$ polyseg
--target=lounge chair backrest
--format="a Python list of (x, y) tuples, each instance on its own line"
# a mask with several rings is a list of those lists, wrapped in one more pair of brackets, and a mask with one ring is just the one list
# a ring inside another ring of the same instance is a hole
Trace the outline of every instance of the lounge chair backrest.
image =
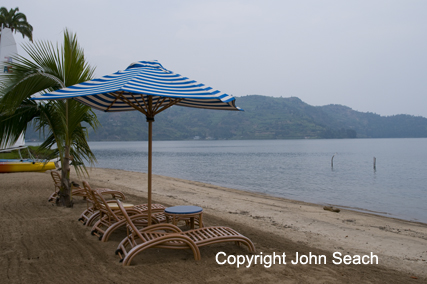
[(86, 192), (92, 201), (96, 210), (98, 210), (103, 214), (108, 215), (110, 219), (114, 219), (118, 221), (117, 217), (110, 208), (107, 203), (103, 197), (101, 193), (98, 192), (98, 190), (93, 190), (88, 183), (89, 182), (83, 181), (83, 185), (86, 191)]
[(125, 218), (128, 226), (128, 230), (129, 228), (132, 234), (132, 235), (137, 236), (141, 239), (143, 239), (143, 238), (137, 227), (135, 225), (130, 218), (126, 210), (123, 206), (122, 202), (118, 199), (116, 199), (116, 201), (124, 218)]
[(91, 200), (96, 206), (96, 203), (93, 191), (88, 183), (89, 182), (83, 181), (83, 186), (87, 195), (90, 200), (91, 198)]
[(108, 204), (104, 198), (101, 192), (101, 190), (92, 190), (93, 195), (94, 197), (94, 201), (95, 201), (97, 206), (99, 206), (98, 210), (109, 216), (109, 218), (118, 221), (120, 220), (114, 212), (113, 212)]
[(58, 190), (61, 188), (61, 178), (58, 172), (56, 171), (51, 171), (51, 175), (53, 179), (55, 186)]
[(87, 202), (91, 203), (95, 209), (96, 208), (98, 210), (96, 206), (94, 198), (91, 187), (89, 185), (86, 181), (83, 181), (83, 188), (86, 194), (86, 198)]

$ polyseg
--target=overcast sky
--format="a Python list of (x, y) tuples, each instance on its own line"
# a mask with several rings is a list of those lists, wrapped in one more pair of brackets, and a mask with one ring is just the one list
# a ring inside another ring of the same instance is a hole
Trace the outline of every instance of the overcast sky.
[[(165, 68), (237, 97), (254, 94), (278, 97), (298, 97), (310, 105), (343, 104), (358, 111), (378, 113), (382, 115), (405, 114), (427, 116), (427, 0), (378, 1), (374, 0), (296, 1), (273, 0), (251, 1), (168, 0), (164, 1), (94, 0), (61, 1), (57, 0), (2, 0), (1, 5), (9, 9), (18, 7), (34, 28), (34, 40), (62, 41), (63, 30), (67, 28), (76, 34), (89, 62), (96, 67), (96, 76), (101, 76), (125, 69), (131, 62), (157, 59)], [(18, 44), (29, 42), (17, 33), (14, 37)], [(18, 53), (23, 54), (22, 49), (18, 49)]]

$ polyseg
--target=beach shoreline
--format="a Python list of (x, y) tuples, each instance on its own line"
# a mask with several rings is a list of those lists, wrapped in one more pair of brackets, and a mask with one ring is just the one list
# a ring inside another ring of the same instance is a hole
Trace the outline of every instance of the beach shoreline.
[[(339, 251), (348, 254), (367, 254), (373, 252), (379, 255), (383, 264), (406, 272), (417, 273), (423, 270), (424, 276), (427, 276), (427, 224), (356, 211), (339, 206), (342, 212), (336, 213), (324, 210), (322, 205), (293, 200), (259, 193), (244, 191), (193, 181), (189, 181), (165, 176), (153, 175), (153, 199), (160, 203), (175, 205), (191, 204), (202, 207), (207, 214), (215, 215), (223, 219), (229, 219), (280, 236), (331, 252)], [(146, 197), (146, 174), (137, 172), (130, 172), (118, 170), (95, 168), (90, 171), (92, 178), (87, 180), (115, 188), (122, 186), (122, 191), (142, 197)], [(402, 243), (403, 239), (407, 242), (411, 242), (410, 246)], [(108, 178), (118, 173), (120, 177)], [(127, 180), (125, 184), (121, 182)]]
[[(219, 225), (230, 226), (251, 239), (254, 243), (258, 254), (286, 253), (289, 261), (296, 261), (296, 255), (325, 255), (328, 260), (327, 264), (272, 265), (270, 269), (258, 264), (249, 268), (230, 265), (219, 265), (216, 261), (217, 252), (223, 251), (228, 255), (248, 255), (247, 249), (230, 244), (202, 247), (202, 260), (197, 262), (188, 251), (153, 250), (145, 252), (133, 261), (130, 268), (122, 268), (114, 251), (122, 237), (118, 236), (103, 244), (90, 234), (90, 229), (77, 222), (78, 215), (86, 208), (86, 203), (79, 197), (75, 197), (75, 208), (61, 208), (48, 203), (47, 198), (53, 190), (53, 183), (50, 174), (46, 173), (21, 173), (0, 175), (3, 196), (0, 209), (4, 229), (0, 234), (3, 248), (0, 273), (3, 279), (16, 279), (12, 283), (19, 283), (29, 279), (36, 279), (40, 282), (49, 283), (46, 279), (55, 279), (49, 273), (69, 275), (69, 282), (93, 279), (94, 274), (108, 282), (126, 279), (131, 282), (140, 277), (149, 277), (149, 283), (220, 283), (289, 282), (312, 283), (321, 280), (329, 283), (358, 282), (369, 283), (400, 283), (418, 280), (427, 280), (427, 225), (419, 223), (350, 210), (344, 208), (338, 213), (324, 210), (322, 205), (314, 204), (222, 187), (204, 183), (153, 175), (153, 201), (167, 206), (184, 205), (195, 205), (203, 207), (205, 226)], [(96, 188), (106, 187), (124, 192), (132, 204), (146, 203), (147, 174), (143, 173), (109, 169), (91, 168), (89, 178), (82, 178)], [(379, 264), (332, 264), (334, 252), (352, 256), (374, 254), (378, 256)], [(188, 274), (193, 269), (201, 270), (201, 276)], [(72, 174), (72, 180), (79, 183), (81, 179)], [(72, 260), (71, 264), (62, 258), (64, 254)], [(150, 267), (150, 271), (141, 268)]]

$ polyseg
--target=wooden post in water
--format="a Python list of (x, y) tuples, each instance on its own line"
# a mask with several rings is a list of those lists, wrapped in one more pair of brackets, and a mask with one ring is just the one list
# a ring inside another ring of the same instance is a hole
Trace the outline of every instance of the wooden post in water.
[(373, 157), (373, 169), (376, 170), (376, 157)]

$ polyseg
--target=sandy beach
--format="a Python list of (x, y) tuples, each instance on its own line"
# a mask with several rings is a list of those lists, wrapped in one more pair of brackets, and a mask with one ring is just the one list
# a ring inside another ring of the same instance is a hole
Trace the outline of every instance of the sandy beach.
[[(262, 263), (248, 267), (216, 263), (217, 252), (223, 252), (227, 255), (250, 255), (247, 250), (232, 243), (217, 244), (201, 248), (202, 261), (195, 261), (190, 250), (166, 250), (152, 249), (138, 255), (129, 267), (123, 267), (114, 252), (125, 231), (115, 233), (108, 242), (103, 243), (90, 234), (90, 229), (76, 220), (87, 205), (81, 197), (74, 197), (74, 208), (61, 208), (48, 203), (47, 199), (54, 189), (50, 173), (41, 173), (17, 173), (0, 175), (0, 187), (2, 196), (0, 204), (1, 229), (0, 278), (2, 283), (101, 283), (259, 283), (393, 283), (427, 283), (427, 225), (354, 211), (342, 207), (339, 213), (323, 210), (323, 206), (230, 189), (213, 185), (161, 176), (153, 176), (153, 200), (166, 206), (185, 205), (196, 205), (203, 208), (205, 226), (221, 225), (231, 227), (251, 239), (255, 245), (258, 255), (286, 254), (286, 264), (273, 264), (268, 268)], [(126, 194), (127, 202), (138, 204), (146, 202), (146, 174), (108, 169), (91, 169), (89, 178), (85, 178), (93, 188), (104, 187), (122, 191)], [(366, 255), (374, 262), (377, 256), (378, 264), (336, 264), (340, 259), (344, 261), (344, 254), (353, 260)], [(311, 255), (325, 255), (326, 263), (306, 263), (291, 264), (299, 257)], [(81, 181), (73, 174), (72, 181)]]

